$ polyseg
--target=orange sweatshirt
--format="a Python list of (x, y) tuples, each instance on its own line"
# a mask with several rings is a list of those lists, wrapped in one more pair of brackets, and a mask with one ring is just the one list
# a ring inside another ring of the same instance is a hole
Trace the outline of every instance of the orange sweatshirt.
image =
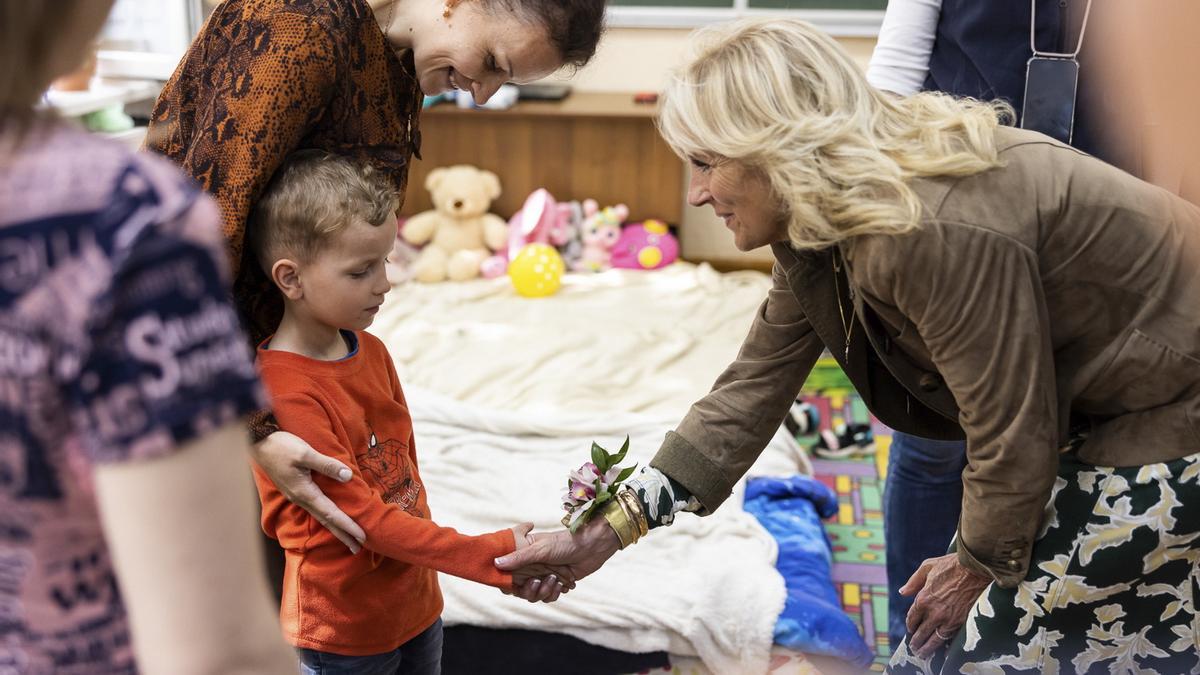
[(281, 428), (302, 438), (320, 452), (341, 460), (355, 472), (348, 484), (314, 475), (319, 488), (366, 531), (365, 549), (354, 555), (306, 511), (288, 502), (257, 465), (253, 469), (263, 508), (263, 530), (280, 541), (287, 554), (280, 620), (286, 636), (294, 646), (353, 656), (368, 655), (394, 650), (427, 628), (440, 616), (443, 604), (435, 570), (504, 589), (512, 588), (511, 576), (494, 568), (493, 559), (515, 550), (511, 529), (480, 536), (468, 536), (432, 522), (417, 464), (411, 418), (392, 362), (383, 344), (371, 334), (357, 332), (358, 348), (342, 361), (323, 361), (260, 347), (259, 364)]

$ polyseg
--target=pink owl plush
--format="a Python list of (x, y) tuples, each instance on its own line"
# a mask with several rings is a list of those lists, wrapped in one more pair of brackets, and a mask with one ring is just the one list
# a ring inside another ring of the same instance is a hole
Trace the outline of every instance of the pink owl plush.
[(612, 252), (611, 263), (613, 267), (625, 269), (657, 269), (667, 266), (679, 258), (679, 242), (670, 232), (665, 223), (657, 220), (647, 220), (642, 223), (629, 225), (624, 228)]

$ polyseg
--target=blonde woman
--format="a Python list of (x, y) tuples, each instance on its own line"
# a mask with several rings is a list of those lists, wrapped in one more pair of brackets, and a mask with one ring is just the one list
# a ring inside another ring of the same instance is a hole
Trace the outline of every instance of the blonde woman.
[[(678, 509), (709, 513), (721, 504), (773, 434), (817, 358), (827, 348), (839, 361), (872, 411), (892, 428), (931, 438), (967, 438), (962, 514), (952, 553), (925, 561), (903, 590), (917, 597), (907, 620), (909, 634), (891, 661), (893, 670), (969, 671), (973, 664), (1070, 672), (1130, 665), (1174, 673), (1197, 662), (1195, 584), (1200, 516), (1200, 209), (1048, 137), (1003, 126), (1007, 109), (930, 93), (899, 99), (873, 89), (835, 41), (800, 21), (746, 21), (701, 31), (667, 91), (661, 119), (662, 134), (693, 166), (688, 202), (713, 207), (744, 251), (770, 244), (775, 256), (774, 283), (737, 358), (669, 437), (634, 486), (650, 528), (668, 523)], [(630, 537), (619, 516), (591, 523), (573, 537), (558, 532), (501, 562), (507, 568), (537, 560), (559, 564), (574, 579), (593, 571)]]

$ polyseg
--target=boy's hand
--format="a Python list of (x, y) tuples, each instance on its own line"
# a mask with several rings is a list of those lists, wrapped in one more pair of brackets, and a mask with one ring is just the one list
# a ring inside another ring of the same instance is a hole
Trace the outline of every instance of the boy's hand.
[(251, 446), (252, 459), (263, 469), (274, 484), (289, 501), (305, 509), (354, 553), (359, 552), (366, 537), (365, 532), (324, 494), (311, 478), (313, 471), (342, 482), (350, 480), (352, 476), (351, 470), (340, 461), (319, 453), (302, 439), (288, 432), (276, 431), (260, 442)]
[(515, 550), (520, 550), (528, 546), (533, 543), (531, 532), (533, 528), (533, 524), (529, 522), (525, 522), (516, 525), (511, 528), (514, 536), (515, 546)]
[[(513, 571), (513, 591), (501, 591), (508, 595), (514, 595), (530, 602), (553, 602), (570, 589), (557, 575), (539, 567)], [(530, 533), (533, 527), (532, 523), (522, 523), (512, 527), (515, 543), (515, 550), (519, 551), (531, 545), (534, 540)], [(575, 586), (571, 582), (570, 587)]]

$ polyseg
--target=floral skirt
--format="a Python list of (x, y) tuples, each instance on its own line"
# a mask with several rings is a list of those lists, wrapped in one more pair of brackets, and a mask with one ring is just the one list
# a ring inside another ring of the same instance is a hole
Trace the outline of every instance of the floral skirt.
[(1200, 574), (1200, 455), (1138, 467), (1114, 468), (1085, 465), (1069, 454), (1063, 456), (1057, 478), (1032, 555), (1029, 575), (1015, 589), (989, 585), (952, 641), (927, 662), (908, 652), (906, 639), (893, 655), (889, 673), (1200, 673)]

